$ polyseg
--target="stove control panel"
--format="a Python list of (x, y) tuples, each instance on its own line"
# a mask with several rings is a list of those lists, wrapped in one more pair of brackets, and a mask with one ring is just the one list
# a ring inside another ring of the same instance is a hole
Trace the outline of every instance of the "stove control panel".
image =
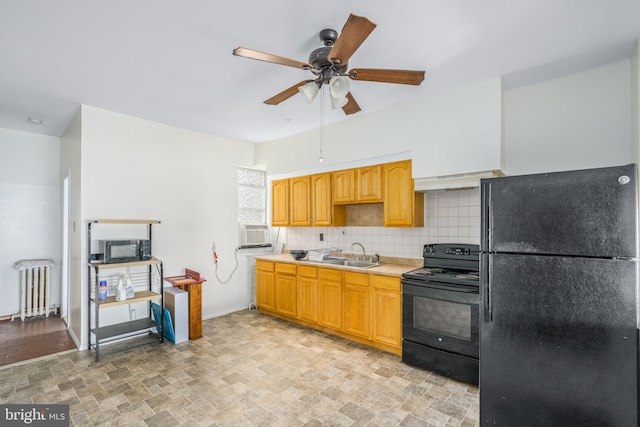
[(470, 245), (451, 246), (444, 244), (428, 244), (424, 245), (423, 254), (424, 257), (436, 257), (445, 255), (457, 257), (458, 256), (471, 256), (473, 251)]
[(468, 248), (447, 248), (445, 252), (446, 254), (450, 255), (469, 256), (471, 252)]

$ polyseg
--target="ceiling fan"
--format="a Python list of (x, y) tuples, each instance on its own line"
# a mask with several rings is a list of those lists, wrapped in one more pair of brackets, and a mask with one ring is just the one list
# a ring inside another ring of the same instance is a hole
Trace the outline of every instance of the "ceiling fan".
[(324, 46), (311, 52), (308, 63), (242, 47), (233, 50), (234, 55), (307, 70), (314, 74), (315, 78), (301, 81), (268, 99), (263, 102), (270, 105), (276, 105), (288, 99), (299, 92), (303, 94), (310, 103), (324, 83), (329, 86), (332, 108), (342, 108), (346, 114), (352, 114), (361, 110), (359, 105), (351, 94), (349, 88), (349, 79), (355, 80), (414, 85), (420, 85), (424, 78), (425, 71), (359, 68), (347, 70), (350, 58), (375, 28), (376, 24), (364, 17), (351, 14), (345, 24), (340, 35), (334, 29), (325, 29), (320, 32), (319, 36)]

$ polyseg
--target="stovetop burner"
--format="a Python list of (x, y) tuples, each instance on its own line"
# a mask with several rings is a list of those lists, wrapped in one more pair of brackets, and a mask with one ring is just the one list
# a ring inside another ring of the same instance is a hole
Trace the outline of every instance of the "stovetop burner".
[(403, 279), (407, 280), (416, 285), (426, 285), (430, 283), (477, 288), (479, 284), (479, 249), (478, 245), (461, 244), (432, 244), (424, 246), (423, 254), (424, 258), (424, 267), (413, 270), (403, 274)]
[(460, 279), (468, 280), (479, 281), (479, 274), (476, 272), (472, 272), (474, 273), (469, 273), (457, 275), (456, 274), (455, 278)]
[(478, 287), (479, 277), (478, 272), (472, 271), (466, 271), (426, 268), (421, 268), (410, 271), (403, 274), (403, 279), (411, 279), (415, 284), (428, 283), (438, 283), (458, 285)]
[(436, 274), (440, 274), (445, 272), (445, 269), (437, 268), (421, 268), (423, 269), (418, 269), (413, 271), (412, 273), (420, 275), (424, 275), (426, 276)]

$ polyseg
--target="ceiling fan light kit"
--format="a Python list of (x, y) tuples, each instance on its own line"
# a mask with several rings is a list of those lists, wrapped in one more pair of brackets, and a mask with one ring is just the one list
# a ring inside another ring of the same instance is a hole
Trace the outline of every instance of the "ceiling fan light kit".
[(330, 96), (330, 101), (331, 101), (330, 105), (332, 109), (338, 109), (343, 107), (348, 103), (348, 99), (346, 97), (340, 98), (336, 98), (332, 96)]
[(398, 70), (392, 69), (355, 69), (347, 71), (348, 63), (350, 58), (376, 27), (376, 24), (364, 17), (351, 14), (339, 35), (334, 29), (325, 29), (319, 32), (319, 36), (324, 46), (311, 52), (307, 63), (242, 47), (234, 48), (233, 55), (294, 67), (312, 72), (315, 76), (314, 80), (303, 81), (292, 86), (264, 101), (268, 105), (276, 105), (298, 93), (302, 93), (309, 104), (313, 101), (322, 85), (328, 85), (332, 108), (342, 108), (345, 114), (354, 114), (361, 110), (350, 91), (349, 79), (387, 83), (415, 85), (420, 85), (424, 79), (425, 71)]
[(311, 104), (317, 95), (319, 91), (320, 87), (316, 81), (311, 81), (299, 87), (298, 86), (298, 90), (303, 96), (308, 103)]

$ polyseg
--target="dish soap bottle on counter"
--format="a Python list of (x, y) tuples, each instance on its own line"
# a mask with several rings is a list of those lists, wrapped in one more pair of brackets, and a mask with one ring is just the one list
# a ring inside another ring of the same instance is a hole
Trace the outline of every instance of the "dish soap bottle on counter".
[(121, 275), (119, 278), (116, 293), (116, 300), (119, 301), (123, 301), (127, 299), (127, 290), (126, 292), (124, 281), (125, 281), (124, 276), (125, 275)]
[(135, 290), (132, 283), (132, 280), (129, 274), (127, 274), (129, 273), (125, 274), (125, 281), (126, 299), (129, 299), (134, 298), (135, 294)]

